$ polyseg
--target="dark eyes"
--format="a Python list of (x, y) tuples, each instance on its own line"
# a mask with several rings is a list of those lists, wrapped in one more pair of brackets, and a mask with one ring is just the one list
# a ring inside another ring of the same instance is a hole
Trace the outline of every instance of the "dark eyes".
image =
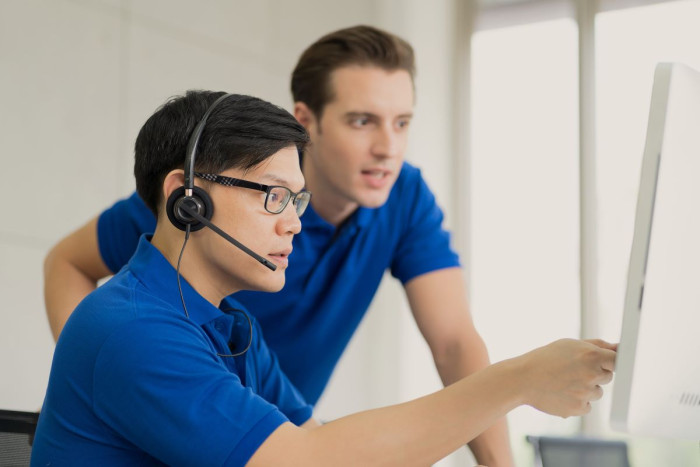
[[(359, 117), (354, 119), (350, 120), (350, 125), (354, 127), (359, 128), (364, 127), (372, 123), (371, 119), (366, 117)], [(401, 119), (396, 122), (396, 127), (399, 129), (403, 129), (409, 126), (411, 120), (407, 119)]]
[(352, 124), (350, 125), (357, 127), (361, 127), (365, 126), (370, 123), (370, 122), (369, 118), (365, 117), (357, 117), (359, 118), (352, 119), (350, 123)]

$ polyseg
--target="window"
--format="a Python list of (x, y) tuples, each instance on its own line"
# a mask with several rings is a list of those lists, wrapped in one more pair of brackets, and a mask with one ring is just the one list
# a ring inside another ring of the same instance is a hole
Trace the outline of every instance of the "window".
[[(578, 75), (576, 23), (570, 17), (479, 32), (472, 39), (472, 79), (471, 223), (469, 227), (471, 236), (471, 304), (476, 325), (487, 343), (492, 361), (497, 361), (517, 355), (564, 336), (579, 336), (580, 309), (578, 265)], [(561, 420), (526, 408), (515, 411), (508, 419), (513, 440), (521, 440), (533, 431), (574, 433), (578, 427), (575, 419)], [(514, 450), (528, 448), (514, 441)]]
[[(469, 193), (468, 209), (470, 296), (475, 322), (488, 345), (493, 362), (513, 356), (558, 338), (580, 334), (581, 313), (591, 315), (601, 337), (615, 342), (619, 337), (634, 216), (654, 68), (661, 61), (680, 61), (700, 71), (700, 0), (602, 0), (588, 5), (585, 0), (528, 0), (509, 2), (484, 1), (471, 39)], [(518, 465), (531, 463), (532, 453), (522, 441), (525, 434), (566, 435), (581, 431), (581, 419), (564, 420), (542, 415), (527, 408), (514, 411), (509, 418), (512, 443)], [(687, 465), (697, 458), (697, 443), (630, 438), (630, 452), (634, 465)], [(594, 146), (594, 171), (584, 177), (596, 202), (592, 217), (584, 217), (584, 229), (580, 229), (580, 140)], [(609, 392), (584, 422), (587, 435), (624, 437), (609, 430)], [(579, 90), (581, 82), (594, 85), (594, 134), (578, 134), (582, 103)], [(594, 284), (582, 310), (579, 257), (583, 239), (594, 246), (594, 269), (583, 271)], [(579, 44), (579, 31), (593, 39), (595, 61), (578, 61), (585, 44)], [(595, 20), (575, 19), (572, 7), (598, 4)], [(593, 232), (593, 238), (581, 238), (581, 232)]]

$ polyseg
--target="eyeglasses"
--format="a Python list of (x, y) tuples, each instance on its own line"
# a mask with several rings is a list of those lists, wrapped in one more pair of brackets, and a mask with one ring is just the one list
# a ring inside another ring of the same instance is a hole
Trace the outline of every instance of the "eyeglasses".
[(279, 214), (285, 209), (290, 200), (295, 208), (297, 214), (300, 218), (308, 206), (311, 197), (311, 193), (307, 191), (301, 191), (297, 193), (292, 192), (289, 188), (282, 186), (261, 184), (240, 179), (213, 174), (201, 173), (195, 173), (195, 176), (205, 180), (226, 186), (233, 187), (242, 187), (257, 190), (266, 193), (264, 205), (266, 211), (273, 214)]

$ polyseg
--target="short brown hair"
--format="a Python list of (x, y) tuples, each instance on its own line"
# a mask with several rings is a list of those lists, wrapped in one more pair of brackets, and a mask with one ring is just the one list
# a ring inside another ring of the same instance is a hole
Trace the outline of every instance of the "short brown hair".
[(361, 25), (335, 31), (324, 36), (308, 47), (302, 54), (292, 74), (291, 85), (292, 96), (295, 102), (304, 102), (316, 116), (320, 117), (324, 106), (334, 98), (330, 85), (330, 75), (334, 70), (348, 65), (375, 66), (389, 71), (404, 70), (408, 72), (413, 80), (415, 73), (414, 51), (409, 43), (397, 36), (373, 27)]

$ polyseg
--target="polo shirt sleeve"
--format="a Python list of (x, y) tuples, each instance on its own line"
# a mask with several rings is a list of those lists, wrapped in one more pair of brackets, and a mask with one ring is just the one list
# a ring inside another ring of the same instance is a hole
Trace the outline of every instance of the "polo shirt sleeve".
[(416, 277), (436, 270), (460, 266), (459, 257), (450, 245), (450, 233), (443, 228), (443, 212), (437, 204), (433, 194), (423, 179), (418, 169), (409, 166), (404, 170), (402, 183), (397, 183), (400, 219), (395, 227), (401, 228), (401, 236), (398, 241), (391, 264), (391, 273), (404, 284)]
[(106, 339), (96, 359), (93, 386), (93, 410), (103, 422), (123, 438), (155, 458), (169, 465), (244, 465), (271, 433), (288, 420), (277, 408), (241, 384), (239, 377), (227, 371), (201, 329), (191, 322), (173, 317), (135, 319), (122, 325)]
[(120, 270), (123, 265), (127, 263), (135, 251), (140, 237), (143, 233), (153, 233), (156, 225), (156, 220), (154, 215), (135, 191), (130, 197), (120, 200), (99, 215), (97, 226), (99, 252), (106, 266), (114, 273)]
[(255, 356), (257, 369), (261, 377), (260, 395), (266, 400), (277, 406), (282, 413), (295, 425), (300, 426), (312, 417), (312, 407), (306, 403), (303, 397), (281, 369), (276, 355), (265, 343), (259, 323), (254, 321), (256, 337), (254, 341), (254, 346), (250, 351)]

